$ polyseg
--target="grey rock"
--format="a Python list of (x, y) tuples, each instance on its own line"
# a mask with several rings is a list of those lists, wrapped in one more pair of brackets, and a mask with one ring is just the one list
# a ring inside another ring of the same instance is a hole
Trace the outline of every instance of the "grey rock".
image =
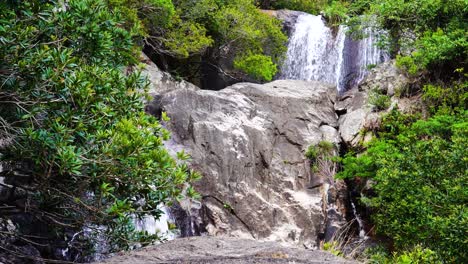
[(167, 144), (170, 149), (186, 149), (192, 156), (192, 166), (205, 176), (195, 187), (203, 196), (203, 207), (200, 213), (207, 233), (211, 235), (226, 235), (243, 238), (280, 241), (291, 244), (317, 248), (317, 238), (321, 225), (325, 220), (323, 187), (308, 190), (309, 182), (317, 181), (311, 173), (309, 161), (304, 157), (305, 149), (325, 139), (338, 143), (337, 118), (334, 108), (336, 89), (331, 86), (317, 82), (293, 81), (281, 80), (262, 85), (249, 83), (240, 83), (219, 91), (179, 89), (163, 94), (152, 107), (161, 111), (166, 111), (171, 120), (167, 127), (173, 132), (173, 140)]
[(379, 65), (371, 70), (363, 82), (359, 86), (359, 91), (369, 91), (373, 89), (378, 89), (389, 96), (393, 96), (397, 90), (401, 90), (406, 88), (410, 83), (410, 79), (401, 71), (397, 68), (395, 64), (395, 60), (390, 60)]
[(363, 143), (370, 141), (373, 136), (368, 133), (362, 134), (363, 129), (372, 130), (378, 127), (380, 123), (380, 117), (382, 113), (377, 113), (372, 111), (372, 107), (369, 103), (369, 94), (372, 90), (377, 89), (383, 93), (391, 97), (392, 105), (384, 112), (387, 112), (397, 105), (401, 111), (404, 106), (408, 105), (407, 99), (398, 98), (394, 96), (396, 89), (404, 89), (411, 84), (411, 80), (404, 75), (395, 65), (395, 61), (393, 60), (379, 65), (370, 72), (363, 82), (359, 85), (358, 89), (353, 89), (342, 95), (335, 105), (335, 111), (341, 115), (339, 119), (339, 131), (343, 142), (352, 147), (356, 147)]
[(260, 242), (251, 240), (231, 238), (211, 237), (191, 237), (189, 238), (178, 239), (156, 246), (148, 247), (128, 253), (123, 253), (106, 260), (100, 263), (130, 263), (134, 264), (167, 263), (202, 264), (247, 264), (254, 263), (258, 264), (281, 263), (287, 264), (292, 263), (357, 263), (333, 255), (327, 252), (316, 250), (309, 250), (282, 246), (279, 242)]
[(322, 134), (322, 139), (323, 141), (327, 141), (332, 143), (336, 146), (340, 146), (339, 145), (341, 142), (341, 140), (339, 132), (337, 129), (331, 126), (327, 125), (324, 125), (320, 127), (320, 130)]
[(166, 72), (160, 70), (146, 55), (142, 53), (141, 55), (141, 59), (145, 65), (145, 68), (142, 70), (142, 74), (147, 77), (150, 82), (149, 93), (153, 97), (156, 95), (173, 90), (180, 89), (197, 90), (201, 89), (193, 84), (183, 80), (177, 80), (170, 74)]
[(361, 139), (360, 132), (365, 126), (367, 117), (372, 113), (372, 109), (368, 104), (368, 97), (367, 92), (356, 89), (352, 89), (344, 94), (341, 99), (335, 105), (335, 110), (346, 114), (342, 114), (339, 119), (339, 132), (343, 142), (349, 146), (357, 146)]

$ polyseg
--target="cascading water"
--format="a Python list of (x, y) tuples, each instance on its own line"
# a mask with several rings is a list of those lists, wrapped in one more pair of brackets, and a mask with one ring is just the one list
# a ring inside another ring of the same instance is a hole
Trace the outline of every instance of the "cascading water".
[(302, 13), (297, 19), (292, 35), (289, 41), (287, 56), (281, 71), (280, 79), (315, 80), (336, 84), (338, 91), (343, 92), (355, 86), (364, 79), (369, 65), (374, 65), (385, 61), (389, 59), (386, 53), (377, 47), (378, 33), (369, 28), (363, 30), (366, 38), (359, 40), (354, 40), (346, 34), (348, 29), (344, 26), (339, 27), (336, 34), (326, 25), (322, 17), (308, 14)]
[(334, 62), (335, 54), (332, 31), (324, 24), (321, 16), (305, 15), (298, 16), (294, 31), (290, 39), (287, 53), (287, 57), (282, 70), (282, 79), (289, 79), (318, 80), (333, 82), (335, 78), (333, 73), (337, 66)]
[(175, 238), (175, 234), (170, 230), (169, 223), (173, 223), (175, 221), (171, 217), (170, 213), (168, 208), (164, 206), (160, 206), (159, 208), (162, 212), (161, 216), (157, 219), (151, 215), (147, 215), (140, 219), (135, 218), (134, 220), (136, 231), (146, 231), (149, 235), (158, 234), (162, 239), (171, 240)]
[(356, 206), (355, 205), (353, 201), (351, 199), (351, 204), (353, 212), (353, 214), (358, 224), (359, 230), (359, 236), (361, 240), (365, 240), (369, 238), (368, 237), (366, 234), (366, 233), (363, 220), (362, 220), (357, 212)]

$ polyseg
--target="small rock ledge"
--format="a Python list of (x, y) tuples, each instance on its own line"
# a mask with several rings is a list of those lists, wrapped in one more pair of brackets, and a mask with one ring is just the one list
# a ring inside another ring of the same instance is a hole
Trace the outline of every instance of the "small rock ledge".
[(356, 263), (333, 255), (330, 253), (318, 250), (309, 250), (289, 247), (285, 247), (276, 242), (260, 242), (253, 240), (240, 239), (221, 237), (208, 237), (193, 237), (173, 240), (157, 246), (149, 247), (115, 256), (102, 262), (107, 264), (128, 263), (137, 264), (162, 263), (173, 264), (177, 263), (192, 264), (248, 264), (253, 263), (257, 264), (306, 263)]

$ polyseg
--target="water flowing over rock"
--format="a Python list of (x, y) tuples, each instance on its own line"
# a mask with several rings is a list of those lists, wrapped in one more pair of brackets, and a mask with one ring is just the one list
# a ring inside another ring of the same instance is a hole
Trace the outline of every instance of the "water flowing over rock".
[(262, 243), (252, 240), (229, 238), (203, 237), (192, 237), (172, 241), (153, 247), (149, 247), (111, 258), (101, 263), (124, 263), (141, 264), (160, 263), (209, 264), (267, 264), (274, 263), (278, 264), (303, 263), (311, 264), (312, 263), (356, 263), (333, 255), (328, 252), (286, 247), (278, 243), (272, 242), (264, 242)]
[[(281, 69), (280, 79), (310, 80), (314, 80), (331, 83), (337, 86), (338, 91), (343, 92), (356, 86), (365, 76), (367, 72), (367, 68), (382, 62), (388, 60), (388, 55), (377, 47), (378, 33), (369, 27), (364, 30), (365, 39), (359, 40), (354, 40), (347, 34), (348, 28), (345, 26), (340, 26), (335, 30), (327, 26), (322, 16), (318, 16), (302, 13), (297, 17), (296, 22), (289, 41), (287, 57)], [(298, 12), (295, 12), (290, 15), (295, 18)]]
[[(204, 229), (211, 235), (227, 235), (239, 237), (281, 241), (291, 244), (318, 247), (318, 235), (323, 232), (326, 210), (322, 183), (333, 184), (333, 179), (315, 179), (311, 174), (309, 161), (303, 155), (308, 146), (314, 145), (323, 140), (339, 141), (337, 128), (338, 120), (334, 108), (336, 93), (336, 87), (317, 82), (279, 80), (265, 85), (246, 83), (240, 83), (219, 91), (179, 89), (166, 93), (153, 103), (152, 109), (156, 111), (166, 111), (171, 120), (169, 127), (173, 133), (172, 148), (185, 149), (192, 155), (192, 166), (203, 174), (203, 178), (196, 188), (203, 196), (203, 205), (200, 212)], [(310, 181), (318, 183), (319, 188), (308, 189)]]
[(170, 231), (169, 223), (173, 223), (174, 221), (171, 216), (170, 209), (165, 206), (160, 206), (159, 210), (160, 209), (162, 213), (159, 219), (154, 219), (156, 218), (150, 215), (147, 215), (140, 219), (136, 218), (134, 219), (135, 227), (137, 231), (145, 231), (151, 235), (157, 234), (159, 236), (163, 239), (167, 240), (171, 240), (175, 238), (175, 234)]

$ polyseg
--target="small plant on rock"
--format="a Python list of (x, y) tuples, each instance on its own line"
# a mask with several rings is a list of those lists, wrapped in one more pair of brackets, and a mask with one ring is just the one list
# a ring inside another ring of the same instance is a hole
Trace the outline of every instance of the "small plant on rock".
[(336, 174), (337, 168), (334, 158), (336, 155), (335, 146), (333, 143), (326, 141), (322, 141), (315, 146), (310, 146), (306, 152), (306, 157), (310, 159), (313, 172), (318, 174), (326, 179), (333, 179), (333, 176)]
[(369, 97), (369, 104), (373, 106), (373, 111), (382, 111), (387, 109), (390, 107), (391, 103), (390, 97), (382, 92), (380, 89), (376, 88), (370, 92)]

